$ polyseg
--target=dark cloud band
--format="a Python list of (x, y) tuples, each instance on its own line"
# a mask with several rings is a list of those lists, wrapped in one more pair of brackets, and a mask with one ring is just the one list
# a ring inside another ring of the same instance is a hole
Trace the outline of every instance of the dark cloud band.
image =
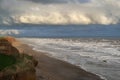
[(67, 3), (69, 1), (67, 0), (28, 0), (26, 1), (38, 2), (46, 4), (53, 3)]
[(68, 3), (70, 2), (75, 3), (73, 2), (86, 3), (92, 1), (90, 0), (26, 0), (28, 1), (37, 2), (38, 4), (38, 2), (46, 4), (55, 3)]

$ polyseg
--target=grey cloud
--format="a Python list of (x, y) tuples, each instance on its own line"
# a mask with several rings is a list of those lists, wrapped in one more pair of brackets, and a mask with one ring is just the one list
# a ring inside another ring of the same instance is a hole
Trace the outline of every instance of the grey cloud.
[(73, 2), (86, 3), (92, 1), (90, 0), (26, 0), (28, 1), (37, 2), (38, 4), (38, 2), (46, 4), (55, 3), (70, 3), (68, 2), (75, 3)]
[(67, 0), (28, 0), (26, 1), (38, 2), (46, 4), (53, 3), (67, 3), (69, 1)]
[(86, 3), (91, 2), (91, 0), (77, 0), (82, 3)]

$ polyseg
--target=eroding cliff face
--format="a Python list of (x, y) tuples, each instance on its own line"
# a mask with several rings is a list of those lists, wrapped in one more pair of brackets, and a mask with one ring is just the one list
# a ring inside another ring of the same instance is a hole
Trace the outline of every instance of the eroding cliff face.
[(17, 48), (16, 48), (12, 45), (16, 40), (14, 38), (10, 37), (6, 37), (4, 38), (0, 38), (0, 58), (1, 56), (0, 61), (0, 80), (36, 80), (36, 78), (35, 67), (37, 66), (37, 62), (33, 57), (23, 53), (21, 54)]

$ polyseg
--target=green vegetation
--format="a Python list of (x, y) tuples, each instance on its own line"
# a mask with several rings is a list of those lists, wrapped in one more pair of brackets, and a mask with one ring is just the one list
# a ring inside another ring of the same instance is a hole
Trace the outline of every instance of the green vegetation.
[(0, 39), (3, 39), (5, 37), (1, 36), (0, 35)]
[(33, 57), (26, 54), (20, 54), (19, 56), (9, 55), (1, 54), (0, 52), (0, 72), (1, 72), (6, 75), (12, 74), (16, 74), (18, 72), (28, 70), (33, 68), (34, 66), (34, 61)]
[(16, 61), (15, 57), (7, 55), (1, 54), (0, 55), (0, 71), (3, 69), (16, 63)]

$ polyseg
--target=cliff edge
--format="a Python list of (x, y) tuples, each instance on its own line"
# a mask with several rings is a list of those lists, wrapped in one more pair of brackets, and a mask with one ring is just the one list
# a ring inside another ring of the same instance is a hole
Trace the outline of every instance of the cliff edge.
[(15, 46), (14, 48), (13, 43), (17, 42), (14, 38), (10, 37), (1, 37), (0, 40), (0, 80), (36, 80), (36, 74), (35, 67), (37, 66), (37, 62), (33, 57), (23, 53), (19, 52), (19, 51)]

